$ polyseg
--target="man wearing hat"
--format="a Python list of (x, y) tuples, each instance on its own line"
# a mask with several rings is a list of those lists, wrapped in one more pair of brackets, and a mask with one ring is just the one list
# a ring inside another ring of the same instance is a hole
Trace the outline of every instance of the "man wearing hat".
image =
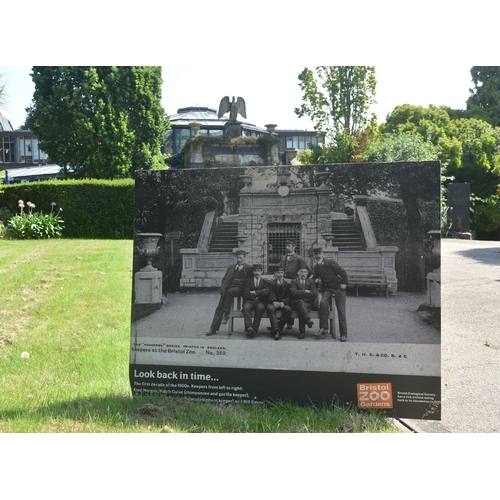
[(313, 269), (313, 278), (316, 283), (321, 283), (322, 297), (319, 308), (320, 329), (314, 337), (323, 339), (328, 331), (329, 305), (332, 295), (334, 298), (339, 320), (340, 340), (344, 343), (347, 339), (346, 304), (346, 289), (348, 285), (348, 276), (346, 271), (333, 259), (325, 259), (322, 252), (322, 248), (317, 248), (313, 250), (316, 263)]
[(306, 262), (295, 252), (295, 244), (291, 239), (286, 240), (285, 247), (285, 255), (282, 257), (280, 265), (283, 269), (285, 278), (291, 280), (295, 279), (297, 277), (299, 268), (302, 265), (306, 265), (307, 268)]
[[(244, 302), (242, 307), (243, 311), (245, 331), (248, 338), (253, 338), (258, 331), (262, 317), (266, 309), (267, 299), (269, 292), (268, 283), (262, 277), (262, 264), (253, 264), (253, 277), (247, 279), (244, 286), (243, 293)], [(252, 322), (252, 310), (255, 314)]]
[(305, 328), (306, 324), (310, 328), (314, 327), (314, 322), (310, 319), (309, 311), (313, 310), (317, 310), (318, 292), (314, 280), (308, 277), (310, 271), (307, 265), (304, 264), (299, 267), (298, 273), (298, 277), (291, 282), (290, 287), (290, 291), (292, 299), (292, 308), (297, 311), (299, 318), (299, 339), (305, 339)]
[(252, 275), (252, 266), (246, 262), (246, 253), (243, 249), (235, 251), (237, 263), (229, 266), (221, 283), (220, 296), (219, 302), (215, 312), (211, 326), (209, 330), (206, 334), (208, 336), (215, 335), (219, 329), (221, 324), (227, 324), (229, 313), (235, 297), (242, 296), (245, 280)]
[[(288, 280), (292, 280), (296, 278), (298, 274), (299, 266), (306, 266), (308, 270), (308, 274), (310, 274), (310, 270), (306, 263), (295, 251), (295, 242), (289, 238), (285, 243), (285, 253), (281, 260), (280, 264), (283, 269), (284, 273), (284, 277)], [(290, 318), (287, 323), (289, 329), (293, 327), (294, 322), (293, 318)]]
[[(275, 276), (269, 283), (269, 295), (267, 307), (267, 311), (271, 326), (271, 336), (276, 340), (281, 339), (281, 333), (286, 323), (288, 322), (292, 315), (290, 287), (290, 283), (284, 279), (284, 269), (280, 266), (275, 272)], [(276, 312), (281, 310), (281, 316), (278, 322)]]

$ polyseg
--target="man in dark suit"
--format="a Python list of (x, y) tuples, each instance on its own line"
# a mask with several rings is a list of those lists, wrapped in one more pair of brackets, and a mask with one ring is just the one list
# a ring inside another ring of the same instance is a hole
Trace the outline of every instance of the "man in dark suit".
[(290, 289), (292, 300), (292, 308), (297, 311), (299, 318), (299, 339), (305, 339), (305, 328), (306, 324), (310, 328), (314, 327), (314, 322), (310, 319), (309, 311), (313, 310), (317, 310), (318, 292), (315, 284), (312, 279), (307, 277), (310, 271), (307, 265), (303, 264), (298, 271), (298, 277), (291, 282)]
[(317, 284), (321, 284), (322, 297), (319, 309), (320, 329), (314, 337), (323, 339), (328, 331), (329, 306), (331, 297), (335, 297), (334, 298), (339, 320), (340, 340), (344, 343), (347, 339), (346, 302), (346, 289), (348, 285), (348, 276), (346, 271), (333, 259), (325, 259), (322, 253), (322, 248), (317, 248), (313, 250), (317, 264), (313, 267), (313, 278)]
[(215, 312), (211, 326), (206, 335), (209, 336), (215, 335), (219, 329), (221, 324), (227, 323), (230, 310), (234, 301), (234, 297), (242, 297), (245, 280), (252, 275), (252, 265), (246, 263), (246, 251), (237, 249), (236, 254), (237, 263), (229, 266), (221, 283), (220, 296), (219, 302)]
[[(284, 271), (282, 267), (279, 267), (275, 273), (274, 279), (269, 282), (269, 295), (267, 307), (266, 309), (268, 314), (271, 326), (271, 336), (276, 340), (281, 339), (281, 334), (285, 325), (292, 315), (290, 287), (290, 283), (284, 279)], [(278, 322), (276, 312), (281, 310), (281, 316)]]
[[(295, 243), (291, 240), (287, 240), (285, 244), (286, 253), (282, 256), (280, 267), (282, 267), (284, 271), (284, 277), (287, 279), (292, 280), (296, 278), (298, 274), (299, 267), (305, 265), (307, 266), (305, 262), (295, 251)], [(308, 267), (309, 273), (310, 271)]]
[[(246, 280), (243, 291), (243, 297), (244, 301), (242, 305), (244, 320), (245, 331), (248, 338), (253, 338), (258, 331), (262, 317), (266, 309), (267, 299), (269, 292), (268, 283), (262, 277), (262, 265), (258, 264), (254, 264), (253, 269), (253, 277)], [(252, 322), (252, 310), (255, 314)]]
[[(299, 266), (306, 266), (310, 275), (310, 270), (303, 259), (295, 252), (295, 242), (289, 239), (285, 243), (285, 253), (282, 258), (280, 265), (284, 271), (284, 277), (288, 280), (292, 280), (296, 278), (298, 274)], [(287, 323), (289, 330), (293, 327), (294, 322), (293, 318), (290, 318)]]

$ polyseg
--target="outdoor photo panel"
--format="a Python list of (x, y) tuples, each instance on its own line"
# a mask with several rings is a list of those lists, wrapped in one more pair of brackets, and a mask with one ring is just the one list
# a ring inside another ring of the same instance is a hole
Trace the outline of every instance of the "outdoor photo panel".
[(205, 401), (254, 404), (281, 399), (301, 404), (334, 403), (384, 411), (397, 418), (441, 419), (440, 176), (440, 162), (403, 162), (396, 163), (188, 169), (136, 172), (130, 367), (130, 382), (134, 396), (155, 395), (186, 397)]

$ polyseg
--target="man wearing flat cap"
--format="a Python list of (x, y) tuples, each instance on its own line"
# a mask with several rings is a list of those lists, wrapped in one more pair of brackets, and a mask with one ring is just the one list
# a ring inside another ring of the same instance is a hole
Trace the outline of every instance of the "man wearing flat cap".
[[(262, 265), (258, 264), (253, 264), (253, 277), (247, 279), (244, 286), (243, 293), (244, 302), (242, 307), (244, 319), (245, 330), (247, 337), (252, 338), (257, 334), (261, 320), (266, 308), (269, 289), (267, 281), (262, 278)], [(255, 313), (252, 321), (252, 311)]]
[(252, 276), (252, 265), (245, 262), (247, 252), (242, 250), (235, 251), (237, 263), (229, 266), (221, 283), (220, 296), (219, 302), (215, 312), (211, 326), (206, 335), (211, 336), (216, 334), (222, 324), (226, 324), (228, 320), (230, 310), (234, 301), (234, 297), (241, 297), (243, 292), (245, 281), (248, 277)]
[(313, 250), (316, 263), (313, 269), (313, 278), (317, 284), (321, 283), (322, 298), (320, 303), (319, 310), (320, 329), (315, 337), (320, 339), (325, 337), (328, 330), (329, 306), (331, 297), (334, 298), (339, 320), (340, 340), (344, 343), (347, 339), (346, 300), (346, 289), (348, 285), (348, 276), (346, 271), (333, 259), (325, 259), (323, 255), (322, 248), (316, 248)]
[[(284, 279), (284, 269), (280, 267), (276, 269), (274, 277), (269, 283), (269, 294), (267, 308), (266, 307), (271, 326), (271, 336), (276, 340), (281, 339), (281, 335), (284, 327), (291, 317), (292, 315), (290, 287), (290, 283)], [(278, 321), (277, 315), (277, 311), (281, 311), (281, 316)]]

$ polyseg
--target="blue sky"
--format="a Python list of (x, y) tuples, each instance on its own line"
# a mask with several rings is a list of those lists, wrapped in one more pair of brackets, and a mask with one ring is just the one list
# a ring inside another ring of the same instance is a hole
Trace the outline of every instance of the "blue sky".
[[(258, 126), (263, 126), (268, 123), (276, 123), (279, 128), (313, 129), (312, 123), (306, 118), (298, 119), (293, 110), (301, 104), (301, 94), (297, 76), (307, 63), (290, 64), (263, 67), (257, 64), (244, 66), (213, 65), (199, 66), (163, 66), (163, 105), (168, 114), (174, 114), (178, 108), (196, 104), (217, 108), (221, 98), (227, 95), (241, 96), (246, 100), (247, 121)], [(382, 63), (375, 64), (377, 83), (377, 103), (372, 110), (380, 122), (384, 122), (386, 116), (397, 105), (406, 103), (425, 106), (430, 104), (447, 106), (463, 110), (472, 84), (470, 74), (471, 64), (430, 65), (426, 64), (398, 65)], [(26, 109), (30, 104), (34, 88), (30, 75), (31, 66), (0, 66), (0, 74), (4, 74), (8, 97), (8, 109), (4, 114), (16, 129), (24, 123)]]

